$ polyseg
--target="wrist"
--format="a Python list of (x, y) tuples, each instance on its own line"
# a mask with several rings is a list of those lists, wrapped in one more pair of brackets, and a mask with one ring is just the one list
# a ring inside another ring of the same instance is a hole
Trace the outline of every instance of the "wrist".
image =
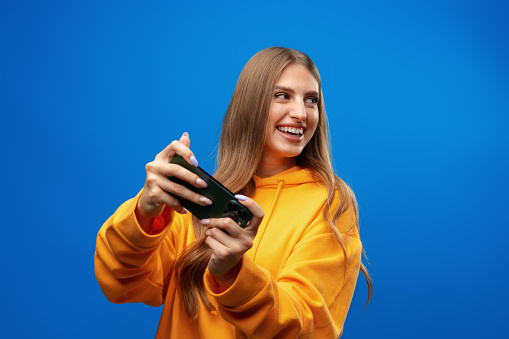
[(135, 210), (135, 215), (139, 225), (143, 229), (145, 233), (150, 234), (151, 230), (151, 227), (156, 217), (158, 217), (162, 213), (164, 209), (164, 205), (156, 209), (151, 213), (146, 213), (142, 207), (141, 198), (140, 198), (137, 203)]
[(230, 287), (233, 285), (237, 278), (242, 266), (242, 257), (241, 257), (235, 266), (234, 266), (227, 272), (225, 274), (217, 275), (211, 273), (212, 276), (220, 288), (221, 291), (225, 291)]

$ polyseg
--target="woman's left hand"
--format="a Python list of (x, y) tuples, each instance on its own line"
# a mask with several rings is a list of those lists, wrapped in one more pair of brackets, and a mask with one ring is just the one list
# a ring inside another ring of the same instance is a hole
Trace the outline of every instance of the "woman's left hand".
[(208, 264), (208, 268), (210, 273), (221, 287), (224, 290), (230, 287), (235, 280), (240, 270), (241, 264), (241, 259), (244, 253), (252, 247), (254, 238), (257, 234), (258, 228), (264, 216), (264, 213), (260, 206), (252, 199), (241, 195), (237, 195), (239, 202), (250, 210), (253, 216), (245, 228), (241, 228), (235, 221), (230, 218), (215, 218), (201, 220), (201, 224), (207, 228), (205, 232), (206, 238), (205, 242), (212, 251), (212, 255)]

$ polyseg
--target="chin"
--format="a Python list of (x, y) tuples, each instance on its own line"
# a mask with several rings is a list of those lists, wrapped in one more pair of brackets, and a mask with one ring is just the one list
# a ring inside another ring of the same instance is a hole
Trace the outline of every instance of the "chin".
[(295, 158), (301, 154), (302, 153), (302, 149), (298, 150), (289, 150), (283, 151), (280, 153), (282, 157), (289, 158)]

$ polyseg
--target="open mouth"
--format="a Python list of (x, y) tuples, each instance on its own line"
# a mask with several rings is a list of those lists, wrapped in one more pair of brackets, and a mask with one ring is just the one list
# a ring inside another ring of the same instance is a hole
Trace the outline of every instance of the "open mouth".
[(303, 135), (304, 131), (304, 129), (302, 128), (286, 127), (282, 127), (278, 126), (276, 128), (280, 131), (288, 134), (294, 136), (299, 136)]

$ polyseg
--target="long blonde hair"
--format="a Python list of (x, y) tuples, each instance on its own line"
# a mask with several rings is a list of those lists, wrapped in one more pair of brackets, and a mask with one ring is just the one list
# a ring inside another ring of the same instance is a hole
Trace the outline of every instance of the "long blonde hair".
[[(305, 54), (297, 50), (280, 47), (269, 47), (255, 54), (245, 65), (239, 77), (223, 121), (217, 158), (218, 168), (214, 177), (233, 192), (238, 193), (250, 194), (255, 190), (253, 178), (263, 152), (268, 115), (276, 84), (283, 69), (292, 62), (304, 65), (313, 75), (319, 86), (319, 121), (314, 135), (297, 158), (297, 165), (311, 170), (315, 177), (325, 185), (329, 193), (323, 213), (332, 231), (343, 250), (346, 264), (348, 264), (346, 241), (336, 226), (339, 218), (348, 208), (353, 207), (355, 221), (354, 232), (359, 232), (358, 211), (355, 195), (346, 183), (335, 174), (331, 163), (328, 127), (323, 100), (320, 75), (313, 61)], [(176, 262), (175, 275), (186, 311), (190, 317), (196, 317), (199, 309), (198, 294), (207, 309), (211, 311), (214, 307), (207, 296), (203, 284), (203, 276), (212, 252), (205, 243), (202, 227), (195, 218), (193, 224), (197, 241), (189, 246)], [(364, 274), (368, 287), (368, 305), (372, 294), (372, 284), (367, 268), (361, 263), (360, 270)], [(338, 208), (329, 214), (337, 189), (340, 199)]]

